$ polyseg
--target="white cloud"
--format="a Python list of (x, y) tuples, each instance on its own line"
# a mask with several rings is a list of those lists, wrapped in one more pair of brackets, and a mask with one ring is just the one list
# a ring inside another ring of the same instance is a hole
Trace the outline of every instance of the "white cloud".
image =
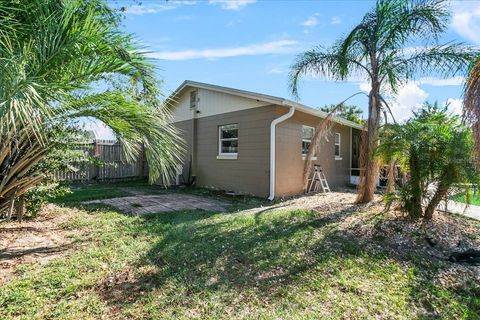
[(247, 5), (252, 4), (256, 2), (256, 0), (209, 0), (210, 5), (211, 4), (220, 4), (222, 9), (227, 10), (239, 10), (243, 7)]
[(457, 33), (466, 38), (470, 40), (476, 44), (480, 44), (480, 3), (478, 2), (460, 1), (462, 2), (455, 2), (452, 7), (453, 11), (452, 20), (451, 26)]
[(433, 78), (422, 78), (415, 82), (419, 84), (424, 84), (434, 86), (459, 86), (463, 84), (465, 80), (465, 77), (457, 76), (455, 77), (445, 79)]
[[(412, 111), (414, 111), (421, 107), (421, 106), (427, 99), (428, 93), (422, 89), (414, 82), (409, 82), (398, 89), (397, 94), (393, 94), (392, 92), (384, 92), (383, 96), (384, 96), (388, 103), (396, 120), (400, 122), (405, 120), (412, 116)], [(366, 82), (361, 82), (357, 85), (359, 85), (360, 90), (368, 94), (371, 88), (370, 83)]]
[(137, 15), (154, 14), (160, 12), (167, 11), (175, 9), (179, 6), (186, 5), (193, 5), (197, 2), (193, 0), (174, 0), (169, 2), (152, 4), (138, 5), (127, 6), (124, 14)]
[(412, 116), (412, 112), (420, 108), (423, 103), (427, 100), (428, 93), (420, 88), (416, 83), (410, 82), (403, 86), (399, 89), (396, 95), (392, 95), (389, 99), (392, 111), (397, 121), (403, 121), (407, 119)]
[(368, 82), (360, 82), (359, 85), (360, 90), (368, 94), (370, 92), (371, 88), (371, 84)]
[(156, 4), (154, 5), (134, 5), (126, 8), (125, 13), (126, 14), (135, 15), (139, 15), (152, 14), (165, 11), (172, 10), (176, 8), (176, 6), (167, 4)]
[(193, 50), (173, 51), (163, 51), (148, 53), (148, 56), (152, 58), (168, 60), (180, 60), (203, 59), (214, 59), (239, 56), (249, 56), (269, 54), (289, 53), (295, 50), (295, 46), (299, 42), (292, 40), (280, 40), (259, 44), (254, 44), (237, 47)]
[(311, 16), (306, 20), (301, 23), (301, 25), (310, 28), (312, 28), (318, 25), (318, 20), (315, 16)]
[(336, 16), (335, 16), (331, 18), (331, 24), (334, 25), (338, 25), (342, 23), (342, 21), (340, 17)]
[(443, 104), (448, 106), (448, 111), (453, 114), (456, 115), (461, 115), (463, 110), (463, 103), (462, 99), (454, 98), (448, 98)]
[(286, 72), (285, 70), (277, 67), (275, 67), (268, 70), (268, 74), (285, 74)]

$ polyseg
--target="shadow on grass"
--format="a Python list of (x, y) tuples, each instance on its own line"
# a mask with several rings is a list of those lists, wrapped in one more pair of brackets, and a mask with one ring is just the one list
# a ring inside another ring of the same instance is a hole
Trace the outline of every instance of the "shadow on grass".
[[(161, 240), (138, 263), (137, 268), (146, 265), (155, 265), (157, 272), (141, 277), (134, 283), (128, 281), (127, 290), (123, 293), (132, 298), (132, 292), (142, 292), (153, 287), (161, 287), (168, 281), (172, 280), (185, 286), (190, 293), (198, 293), (207, 290), (216, 290), (225, 291), (232, 290), (241, 291), (247, 288), (257, 288), (260, 293), (271, 294), (272, 290), (294, 280), (298, 274), (306, 272), (320, 261), (329, 259), (332, 252), (338, 251), (338, 257), (345, 255), (362, 255), (363, 245), (352, 239), (344, 239), (338, 242), (339, 235), (334, 232), (327, 232), (324, 240), (310, 243), (304, 240), (317, 229), (333, 225), (353, 214), (349, 209), (326, 216), (318, 216), (313, 212), (301, 210), (290, 211), (288, 218), (284, 215), (263, 220), (260, 215), (254, 219), (235, 217), (239, 222), (232, 227), (232, 222), (224, 219), (214, 219), (215, 213), (194, 211), (178, 213), (174, 212), (146, 218), (141, 225), (139, 232), (162, 234)], [(298, 251), (307, 252), (304, 256), (298, 257)], [(117, 304), (123, 301), (109, 301)], [(300, 240), (296, 243), (291, 243), (296, 239)], [(112, 288), (115, 292), (120, 288)]]
[[(344, 209), (326, 214), (307, 210), (283, 210), (280, 203), (273, 213), (268, 206), (252, 213), (228, 215), (200, 210), (162, 213), (138, 218), (126, 231), (137, 237), (154, 239), (149, 251), (133, 264), (118, 272), (111, 273), (93, 288), (106, 303), (113, 308), (131, 308), (155, 298), (150, 293), (169, 296), (167, 306), (191, 303), (194, 298), (205, 299), (212, 295), (220, 295), (223, 303), (230, 304), (233, 296), (277, 302), (283, 299), (294, 299), (294, 294), (303, 295), (320, 289), (346, 299), (358, 299), (368, 305), (367, 312), (382, 314), (385, 305), (399, 303), (398, 310), (407, 308), (413, 310), (424, 309), (414, 316), (425, 319), (444, 318), (456, 318), (460, 314), (466, 319), (480, 319), (480, 305), (478, 284), (474, 284), (445, 288), (435, 283), (438, 275), (452, 267), (451, 263), (430, 255), (422, 255), (422, 250), (408, 252), (394, 239), (390, 239), (381, 233), (382, 217), (373, 216), (373, 233), (366, 235), (359, 232), (361, 225), (353, 225), (342, 229), (337, 226), (365, 208), (361, 206), (348, 206)], [(189, 190), (181, 189), (167, 192), (185, 192), (231, 203), (229, 213), (270, 205), (263, 200), (245, 197), (230, 200), (223, 195), (200, 189)], [(407, 297), (405, 302), (389, 301), (389, 282), (395, 279), (395, 272), (405, 274), (405, 283), (395, 284), (395, 290), (405, 290), (399, 294)], [(365, 289), (354, 281), (368, 282), (371, 276), (372, 289)], [(89, 210), (103, 208), (99, 205), (82, 207)], [(75, 199), (66, 205), (79, 206)], [(330, 303), (328, 295), (322, 302)], [(406, 312), (403, 317), (412, 316)], [(462, 277), (461, 273), (452, 277)], [(380, 303), (375, 299), (385, 299)]]
[(32, 248), (28, 249), (12, 250), (4, 250), (0, 251), (0, 259), (15, 259), (20, 258), (24, 256), (33, 255), (39, 256), (44, 255), (48, 255), (65, 252), (79, 245), (79, 241), (72, 241), (72, 242), (60, 245), (50, 246), (45, 246)]
[[(447, 291), (432, 284), (438, 274), (447, 268), (447, 264), (429, 265), (429, 258), (395, 252), (396, 244), (374, 236), (362, 239), (354, 230), (338, 230), (337, 225), (357, 212), (361, 207), (356, 206), (326, 215), (311, 211), (295, 210), (286, 213), (264, 212), (260, 215), (235, 216), (235, 223), (220, 214), (199, 211), (177, 212), (147, 217), (138, 225), (139, 233), (159, 235), (160, 239), (144, 257), (133, 266), (119, 275), (110, 274), (110, 282), (100, 284), (97, 288), (101, 297), (110, 305), (122, 308), (137, 303), (154, 290), (172, 290), (171, 283), (175, 284), (175, 290), (183, 290), (186, 298), (215, 292), (221, 294), (233, 292), (240, 296), (246, 292), (254, 292), (255, 296), (269, 300), (282, 299), (289, 295), (288, 291), (293, 287), (306, 285), (304, 280), (310, 275), (343, 294), (357, 296), (369, 300), (368, 293), (346, 281), (341, 281), (344, 270), (343, 263), (360, 263), (359, 277), (368, 277), (371, 272), (388, 273), (379, 277), (388, 277), (389, 267), (383, 270), (381, 265), (397, 261), (395, 265), (408, 265), (413, 274), (406, 285), (410, 296), (408, 303), (426, 309), (419, 316), (424, 319), (437, 318), (436, 310), (441, 307), (442, 299), (452, 299), (468, 319), (476, 319), (480, 314), (480, 303), (474, 295), (479, 293), (475, 287), (458, 288)], [(137, 272), (148, 266), (148, 271)], [(452, 318), (459, 313), (451, 313)], [(223, 218), (217, 220), (216, 214)]]

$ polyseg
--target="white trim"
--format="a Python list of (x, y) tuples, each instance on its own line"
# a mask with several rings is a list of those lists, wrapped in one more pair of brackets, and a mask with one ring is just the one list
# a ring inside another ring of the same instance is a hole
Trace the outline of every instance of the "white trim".
[[(302, 135), (301, 139), (302, 143), (302, 151), (301, 149), (302, 158), (304, 158), (308, 155), (308, 151), (307, 149), (307, 153), (303, 153), (303, 142), (307, 142), (311, 145), (312, 140), (315, 134), (315, 128), (311, 126), (306, 125), (302, 125)], [(312, 129), (313, 130), (313, 134), (311, 139), (304, 139), (303, 134), (304, 128)], [(310, 159), (313, 160), (315, 160), (314, 159)], [(316, 156), (315, 158), (316, 161)]]
[(238, 159), (238, 154), (236, 153), (234, 154), (227, 154), (217, 155), (216, 159), (223, 160), (234, 160)]
[[(317, 160), (317, 158), (315, 155), (313, 158), (312, 156), (309, 160), (313, 161)], [(306, 156), (308, 155), (302, 155), (302, 160), (306, 160)]]
[[(282, 105), (289, 107), (293, 107), (297, 110), (303, 112), (317, 116), (317, 117), (326, 118), (328, 114), (320, 110), (316, 109), (279, 97), (262, 94), (258, 93), (210, 84), (188, 80), (186, 80), (166, 99), (167, 103), (175, 103), (177, 95), (185, 88), (189, 86), (191, 87), (198, 88), (231, 94), (238, 96), (261, 101), (271, 104)], [(357, 123), (338, 117), (333, 117), (331, 121), (344, 125), (362, 130), (363, 126)]]
[[(352, 135), (353, 131), (351, 127), (350, 128), (350, 136), (349, 141), (350, 139), (349, 153), (350, 157), (349, 155), (349, 165), (348, 163), (349, 167), (350, 167), (352, 163), (352, 143), (353, 137)], [(351, 175), (351, 170), (349, 170), (349, 175)]]
[[(341, 134), (337, 132), (335, 134), (334, 144), (335, 148), (334, 152), (335, 158), (335, 160), (342, 160), (341, 153)], [(337, 156), (336, 152), (336, 148), (337, 144), (338, 146), (339, 153)], [(338, 145), (337, 143), (336, 138), (338, 135)]]
[(275, 119), (271, 122), (270, 131), (270, 192), (268, 200), (273, 201), (275, 197), (275, 193), (276, 161), (276, 125), (279, 123), (284, 121), (293, 116), (295, 110), (295, 106), (290, 106), (289, 111), (285, 114)]
[[(239, 129), (238, 127), (238, 123), (230, 123), (232, 124), (228, 124), (220, 125), (218, 127), (218, 156), (225, 156), (229, 157), (229, 160), (233, 156), (237, 157), (238, 153), (223, 153), (222, 150), (222, 141), (237, 141), (237, 149), (238, 147), (238, 133)], [(237, 138), (222, 138), (222, 128), (228, 126), (233, 126), (231, 125), (235, 125), (237, 130)]]

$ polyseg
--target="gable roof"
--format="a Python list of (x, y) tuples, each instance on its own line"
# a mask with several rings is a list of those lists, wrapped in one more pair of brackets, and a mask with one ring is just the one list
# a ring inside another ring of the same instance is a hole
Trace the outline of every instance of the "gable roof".
[[(189, 80), (185, 80), (168, 98), (167, 100), (172, 100), (184, 90), (185, 88), (190, 87), (198, 88), (220, 92), (256, 100), (272, 104), (288, 106), (292, 106), (302, 112), (323, 118), (327, 117), (328, 113), (290, 100), (279, 97), (243, 90), (194, 81)], [(333, 121), (340, 124), (359, 129), (363, 129), (362, 125), (340, 117), (333, 117)]]

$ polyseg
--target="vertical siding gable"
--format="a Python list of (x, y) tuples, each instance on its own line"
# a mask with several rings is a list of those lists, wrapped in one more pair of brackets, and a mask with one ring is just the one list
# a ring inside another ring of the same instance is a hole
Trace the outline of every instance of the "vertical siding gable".
[(222, 114), (244, 110), (268, 105), (268, 103), (248, 98), (238, 96), (231, 94), (204, 89), (199, 89), (199, 106), (198, 110), (201, 112), (196, 115), (200, 118)]
[(190, 108), (190, 92), (196, 89), (192, 88), (187, 88), (189, 89), (183, 91), (181, 95), (177, 96), (176, 100), (173, 104), (172, 102), (172, 106), (170, 109), (172, 112), (174, 120), (174, 122), (177, 122), (184, 121), (192, 119), (192, 111)]
[(200, 88), (187, 87), (177, 98), (171, 109), (174, 117), (174, 122), (178, 122), (192, 119), (193, 115), (190, 106), (190, 92), (196, 90), (198, 93), (198, 99), (195, 117), (197, 118), (201, 118), (245, 110), (269, 105), (269, 103), (226, 93)]

